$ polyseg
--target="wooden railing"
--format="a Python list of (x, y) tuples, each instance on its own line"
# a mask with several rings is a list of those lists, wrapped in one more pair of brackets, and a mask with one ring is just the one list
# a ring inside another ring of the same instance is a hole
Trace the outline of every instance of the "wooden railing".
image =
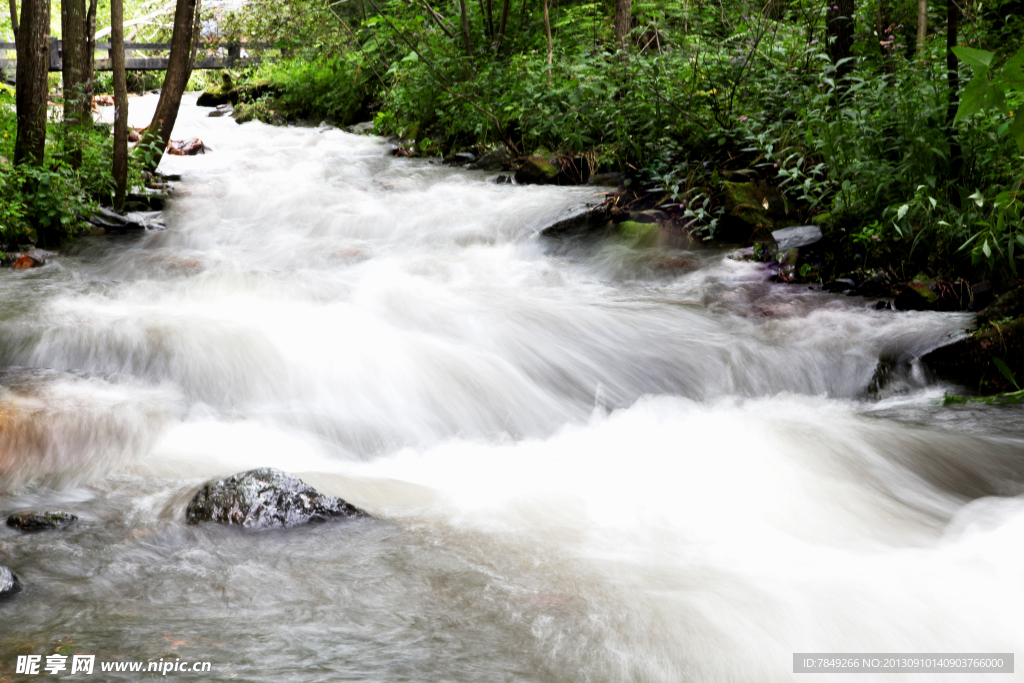
[[(259, 61), (259, 57), (242, 56), (243, 49), (264, 49), (270, 46), (265, 43), (211, 43), (200, 45), (195, 69), (222, 69), (250, 64)], [(126, 71), (167, 70), (168, 56), (148, 57), (131, 57), (134, 51), (159, 52), (169, 52), (171, 43), (144, 43), (128, 42), (124, 44), (126, 55)], [(16, 42), (0, 42), (0, 72), (8, 72), (12, 78), (16, 67), (16, 59), (7, 59), (5, 55), (7, 51), (16, 51)], [(49, 72), (62, 71), (62, 41), (51, 37)], [(110, 43), (96, 43), (96, 52), (105, 51), (108, 56), (104, 58), (94, 58), (94, 70), (99, 71), (112, 71), (112, 61), (109, 54), (111, 48)], [(217, 54), (223, 50), (225, 54)]]

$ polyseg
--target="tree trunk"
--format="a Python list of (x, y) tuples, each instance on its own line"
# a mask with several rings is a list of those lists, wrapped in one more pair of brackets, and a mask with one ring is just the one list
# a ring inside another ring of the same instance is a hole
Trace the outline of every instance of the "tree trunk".
[(547, 69), (548, 83), (549, 87), (551, 84), (551, 69), (553, 50), (553, 45), (549, 14), (549, 0), (543, 0), (543, 11), (544, 23), (548, 46)]
[(617, 46), (624, 50), (629, 51), (629, 34), (631, 30), (631, 0), (615, 0), (614, 29), (615, 38)]
[[(947, 68), (948, 90), (948, 104), (946, 121), (947, 125), (947, 136), (950, 146), (950, 175), (952, 179), (958, 178), (962, 167), (962, 151), (954, 122), (956, 113), (959, 106), (959, 73), (958, 59), (951, 49), (958, 45), (958, 30), (960, 15), (960, 10), (956, 0), (947, 0)], [(955, 195), (954, 200), (959, 204), (959, 193), (954, 189), (950, 196)]]
[(147, 170), (152, 171), (156, 169), (169, 142), (179, 109), (181, 98), (191, 74), (192, 40), (194, 16), (197, 5), (196, 0), (177, 0), (169, 60), (159, 100), (153, 119), (138, 147), (148, 148), (155, 143), (158, 147), (153, 157), (147, 160)]
[(50, 52), (50, 9), (49, 0), (23, 0), (17, 47), (16, 93), (17, 131), (14, 156), (15, 164), (26, 163), (42, 165), (44, 159), (47, 113), (48, 75)]
[(502, 8), (500, 18), (499, 29), (497, 38), (495, 51), (500, 50), (501, 44), (504, 38), (506, 29), (510, 2), (510, 0), (503, 0)]
[[(854, 34), (855, 0), (832, 0), (835, 4), (830, 4), (826, 15), (826, 19), (829, 55), (834, 65), (851, 56)], [(853, 67), (850, 61), (837, 66), (836, 82), (838, 86), (839, 79), (843, 78)]]
[(10, 15), (12, 28), (12, 32), (15, 42), (19, 39), (17, 38), (19, 24), (18, 19), (18, 13), (16, 0), (9, 0)]
[(94, 77), (95, 73), (94, 66), (96, 46), (96, 19), (98, 0), (90, 0), (86, 18), (86, 57), (84, 65), (85, 95), (82, 104), (82, 120), (92, 122), (91, 104), (94, 93)]
[(113, 165), (113, 176), (115, 183), (115, 191), (114, 204), (116, 208), (123, 209), (126, 195), (127, 185), (128, 153), (127, 149), (128, 137), (128, 106), (123, 26), (123, 0), (111, 0), (111, 31), (110, 35), (115, 107)]
[(465, 53), (467, 57), (472, 57), (472, 52), (470, 30), (468, 15), (467, 11), (466, 0), (460, 0), (461, 20), (461, 29), (465, 45)]
[(62, 22), (63, 58), (64, 125), (79, 125), (84, 123), (82, 102), (86, 95), (85, 90), (86, 82), (85, 65), (87, 46), (87, 25), (85, 0), (61, 0)]
[(488, 32), (488, 36), (493, 40), (495, 36), (495, 30), (493, 18), (492, 5), (492, 0), (485, 0), (487, 26)]
[(877, 39), (882, 59), (882, 63), (885, 70), (890, 73), (894, 70), (890, 58), (895, 53), (894, 46), (895, 41), (890, 20), (888, 0), (877, 0), (876, 9)]
[(927, 0), (918, 0), (917, 38), (917, 52), (918, 56), (924, 55), (927, 32), (928, 4)]

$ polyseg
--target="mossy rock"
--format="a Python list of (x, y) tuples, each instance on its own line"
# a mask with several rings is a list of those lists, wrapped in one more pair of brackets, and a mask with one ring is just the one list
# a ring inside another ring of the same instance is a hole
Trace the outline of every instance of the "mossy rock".
[(616, 227), (619, 235), (629, 246), (637, 248), (650, 247), (657, 245), (661, 230), (658, 223), (629, 220), (618, 223)]
[(535, 154), (529, 157), (516, 172), (515, 179), (518, 184), (546, 184), (554, 181), (559, 171), (548, 159), (543, 156)]

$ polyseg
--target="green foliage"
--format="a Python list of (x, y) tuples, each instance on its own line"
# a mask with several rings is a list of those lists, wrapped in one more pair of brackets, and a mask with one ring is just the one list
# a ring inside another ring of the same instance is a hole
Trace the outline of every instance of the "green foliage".
[[(367, 98), (368, 71), (363, 65), (363, 56), (357, 52), (335, 56), (322, 54), (309, 58), (295, 58), (269, 62), (258, 70), (255, 78), (271, 82), (277, 95), (277, 106), (290, 117), (313, 118), (331, 117), (346, 123), (351, 122)], [(253, 107), (253, 113), (270, 111), (266, 102)]]
[[(48, 129), (45, 163), (40, 167), (25, 165), (14, 166), (0, 159), (0, 195), (5, 199), (0, 205), (0, 241), (11, 247), (38, 241), (44, 236), (52, 243), (71, 236), (83, 229), (82, 218), (93, 213), (98, 199), (111, 196), (113, 183), (110, 172), (111, 141), (108, 127), (67, 132), (61, 125), (51, 124)], [(16, 129), (16, 121), (13, 109), (4, 103), (5, 94), (0, 92), (0, 158), (12, 160)]]

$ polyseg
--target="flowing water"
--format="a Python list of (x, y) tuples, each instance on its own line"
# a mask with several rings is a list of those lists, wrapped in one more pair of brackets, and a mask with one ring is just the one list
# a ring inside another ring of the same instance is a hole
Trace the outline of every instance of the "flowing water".
[[(35, 508), (73, 511), (82, 521), (67, 531), (30, 535), (0, 529), (0, 560), (20, 574), (28, 589), (0, 606), (0, 679), (20, 653), (90, 652), (102, 660), (211, 661), (214, 669), (200, 680), (291, 681), (791, 681), (793, 652), (1013, 652), (1024, 641), (1024, 469), (1024, 412), (1018, 407), (940, 407), (943, 391), (913, 359), (969, 326), (966, 314), (876, 312), (863, 300), (767, 283), (767, 273), (720, 250), (634, 250), (613, 241), (562, 243), (538, 236), (538, 229), (593, 198), (594, 188), (516, 187), (489, 183), (486, 174), (390, 157), (385, 141), (328, 128), (278, 128), (210, 118), (187, 99), (174, 137), (200, 136), (214, 150), (202, 157), (166, 157), (161, 170), (184, 176), (162, 232), (82, 239), (44, 268), (0, 274), (0, 513)], [(184, 507), (203, 481), (259, 466), (276, 466), (370, 511), (376, 518), (265, 533), (184, 524)], [(145, 125), (155, 102), (151, 97), (133, 101), (134, 123)], [(880, 358), (898, 368), (886, 383), (873, 382)], [(105, 673), (102, 680), (138, 680), (140, 675)]]

